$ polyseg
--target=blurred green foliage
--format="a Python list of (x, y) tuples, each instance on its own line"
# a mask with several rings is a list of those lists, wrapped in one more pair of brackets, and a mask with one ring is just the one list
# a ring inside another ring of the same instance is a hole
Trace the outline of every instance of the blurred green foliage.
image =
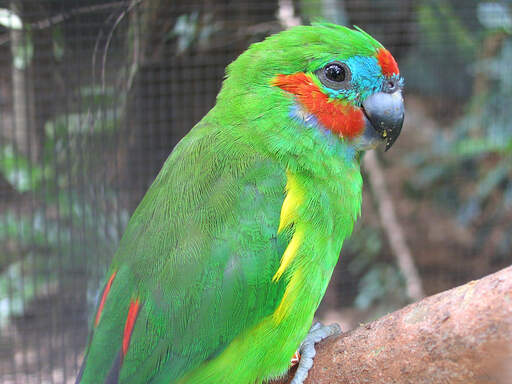
[(460, 100), (466, 100), (471, 91), (472, 81), (472, 75), (468, 68), (473, 63), (478, 44), (478, 36), (480, 29), (475, 14), (468, 14), (467, 10), (472, 7), (476, 10), (476, 1), (467, 1), (461, 2), (460, 0), (440, 1), (421, 1), (417, 7), (417, 40), (405, 59), (401, 60), (400, 67), (405, 74), (407, 89), (417, 91), (424, 95), (436, 97), (445, 95), (448, 87), (450, 91), (449, 95)]
[(387, 313), (406, 304), (408, 300), (405, 289), (405, 282), (402, 275), (395, 263), (383, 258), (386, 253), (386, 249), (381, 228), (372, 226), (368, 223), (360, 223), (350, 238), (345, 242), (342, 253), (344, 262), (348, 263), (348, 269), (353, 281), (357, 281), (357, 292), (353, 304), (357, 309), (367, 310), (373, 307), (373, 316), (377, 317), (381, 314)]
[[(509, 104), (512, 99), (512, 25), (511, 6), (509, 2), (473, 2), (471, 19), (478, 23), (478, 27), (463, 26), (462, 20), (468, 20), (467, 7), (464, 14), (457, 13), (457, 8), (451, 7), (446, 3), (436, 2), (431, 4), (425, 3), (421, 6), (420, 19), (424, 40), (436, 39), (440, 35), (432, 20), (436, 19), (439, 27), (443, 26), (451, 31), (445, 45), (436, 44), (431, 47), (447, 46), (447, 50), (438, 52), (430, 57), (422, 57), (429, 81), (414, 83), (419, 89), (433, 92), (436, 97), (441, 97), (446, 90), (458, 89), (457, 84), (466, 84), (461, 88), (466, 94), (467, 105), (462, 115), (455, 121), (450, 129), (438, 134), (431, 147), (415, 153), (410, 158), (410, 164), (418, 170), (409, 185), (413, 191), (427, 193), (433, 191), (439, 203), (454, 211), (459, 222), (465, 226), (474, 226), (476, 230), (475, 243), (484, 244), (492, 228), (501, 227), (504, 235), (496, 251), (503, 257), (509, 256), (512, 248), (512, 242), (509, 235), (512, 231), (512, 109)], [(443, 56), (446, 62), (437, 66), (450, 73), (451, 80), (444, 84), (435, 84), (435, 76), (429, 75), (428, 69), (436, 68), (432, 62)], [(450, 71), (452, 55), (466, 59), (456, 65), (457, 73)], [(426, 16), (436, 12), (436, 18)]]
[[(89, 304), (93, 303), (99, 284), (128, 219), (128, 213), (117, 206), (117, 197), (113, 192), (102, 196), (101, 205), (69, 191), (60, 191), (57, 196), (56, 201), (45, 209), (39, 208), (27, 214), (11, 211), (3, 212), (0, 217), (0, 325), (11, 316), (23, 314), (26, 305), (37, 295), (58, 289), (66, 289), (66, 286), (79, 284), (88, 288)], [(119, 210), (114, 219), (106, 208)], [(89, 281), (85, 281), (86, 274)]]
[[(114, 148), (118, 141), (117, 132), (119, 117), (114, 91), (108, 88), (90, 86), (79, 89), (83, 112), (61, 114), (46, 122), (42, 157), (37, 160), (31, 160), (16, 149), (12, 143), (0, 147), (0, 172), (16, 191), (18, 202), (0, 211), (0, 326), (11, 316), (22, 315), (30, 301), (41, 294), (65, 288), (66, 284), (76, 284), (80, 278), (89, 300), (89, 305), (93, 303), (102, 277), (115, 250), (129, 217), (127, 210), (119, 204), (119, 193), (105, 186), (100, 179), (105, 177), (104, 156), (100, 156), (89, 148)], [(103, 172), (90, 172), (99, 169)]]
[(27, 157), (15, 150), (12, 144), (8, 144), (0, 148), (0, 171), (9, 183), (19, 192), (26, 192), (34, 189), (38, 189), (44, 179), (50, 179), (54, 177), (53, 170), (49, 167), (45, 167), (38, 164), (32, 164)]

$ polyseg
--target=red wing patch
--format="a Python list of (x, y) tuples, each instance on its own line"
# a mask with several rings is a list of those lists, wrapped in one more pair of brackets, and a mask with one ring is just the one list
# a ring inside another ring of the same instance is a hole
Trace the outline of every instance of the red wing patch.
[(104, 289), (100, 303), (98, 307), (97, 313), (95, 318), (94, 327), (96, 327), (99, 323), (103, 308), (107, 297), (114, 279), (116, 275), (116, 272), (114, 272), (109, 279)]
[(140, 303), (138, 298), (131, 301), (125, 325), (123, 336), (122, 347), (123, 357), (126, 355), (129, 345), (134, 325), (138, 314), (139, 308)]

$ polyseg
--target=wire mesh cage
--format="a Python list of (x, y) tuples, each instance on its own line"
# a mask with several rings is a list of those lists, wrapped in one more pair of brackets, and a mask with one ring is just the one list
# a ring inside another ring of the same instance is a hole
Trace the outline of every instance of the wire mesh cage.
[[(390, 195), (426, 294), (431, 294), (492, 272), (510, 264), (512, 244), (512, 130), (510, 126), (512, 27), (512, 8), (508, 2), (469, 1), (341, 0), (261, 0), (257, 1), (105, 0), (0, 0), (0, 383), (73, 383), (79, 368), (100, 286), (130, 216), (174, 146), (214, 104), (228, 64), (253, 43), (285, 28), (289, 23), (322, 20), (361, 27), (382, 42), (397, 59), (406, 82), (406, 121), (402, 136), (389, 155), (381, 158)], [(406, 274), (397, 262), (379, 211), (379, 194), (371, 187), (364, 191), (363, 214), (355, 232), (342, 251), (342, 259), (318, 314), (352, 325), (408, 303)]]

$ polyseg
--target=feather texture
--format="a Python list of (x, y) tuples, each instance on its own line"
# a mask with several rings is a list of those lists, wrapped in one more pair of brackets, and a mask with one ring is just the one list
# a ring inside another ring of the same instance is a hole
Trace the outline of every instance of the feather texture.
[[(327, 24), (296, 27), (255, 44), (228, 67), (228, 74), (214, 108), (177, 145), (131, 218), (112, 263), (94, 322), (95, 326), (78, 383), (257, 384), (286, 372), (291, 358), (307, 333), (338, 258), (344, 239), (348, 237), (360, 212), (362, 183), (358, 156), (351, 142), (361, 131), (358, 115), (350, 116), (358, 96), (331, 93), (306, 78), (330, 60), (353, 60), (353, 79), (362, 79), (359, 91), (355, 82), (352, 91), (362, 95), (380, 87), (383, 77), (376, 55), (382, 46), (365, 33)], [(330, 125), (343, 120), (343, 128), (333, 130)]]

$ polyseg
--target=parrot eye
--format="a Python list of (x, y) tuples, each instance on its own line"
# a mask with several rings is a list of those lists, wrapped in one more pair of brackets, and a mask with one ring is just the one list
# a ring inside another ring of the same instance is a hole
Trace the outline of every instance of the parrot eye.
[(334, 90), (347, 89), (349, 85), (351, 74), (350, 70), (346, 64), (338, 61), (329, 63), (322, 68), (316, 71), (316, 74), (322, 84)]
[(332, 81), (339, 82), (341, 82), (345, 80), (345, 76), (346, 76), (345, 70), (341, 65), (337, 64), (328, 64), (330, 65), (326, 66), (324, 70), (326, 78)]

